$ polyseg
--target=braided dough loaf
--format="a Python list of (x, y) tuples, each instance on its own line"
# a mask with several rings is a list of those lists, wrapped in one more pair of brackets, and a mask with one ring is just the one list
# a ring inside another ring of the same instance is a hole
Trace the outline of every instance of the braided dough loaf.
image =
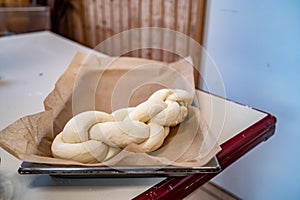
[(114, 156), (129, 144), (134, 143), (138, 145), (145, 152), (150, 152), (160, 148), (170, 131), (170, 127), (175, 126), (182, 122), (188, 114), (188, 108), (191, 104), (193, 100), (193, 96), (185, 90), (173, 89), (161, 89), (152, 94), (148, 100), (135, 107), (119, 109), (110, 114), (99, 111), (88, 111), (78, 114), (68, 121), (62, 132), (57, 135), (54, 140), (51, 148), (53, 157), (78, 161), (82, 163), (94, 163), (106, 161)]

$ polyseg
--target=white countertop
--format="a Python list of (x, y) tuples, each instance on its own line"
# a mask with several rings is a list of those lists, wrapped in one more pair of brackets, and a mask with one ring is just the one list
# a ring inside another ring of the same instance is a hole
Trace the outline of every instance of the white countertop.
[[(89, 52), (90, 49), (68, 40), (50, 32), (38, 32), (34, 33), (3, 37), (0, 38), (0, 114), (1, 115), (0, 126), (1, 130), (19, 118), (23, 116), (36, 113), (43, 110), (43, 99), (54, 89), (54, 84), (67, 67), (77, 51), (85, 52)], [(163, 180), (163, 178), (101, 179), (81, 179), (53, 178), (47, 175), (25, 175), (21, 176), (16, 172), (21, 161), (15, 158), (0, 148), (1, 161), (0, 168), (0, 183), (6, 183), (6, 194), (13, 190), (15, 199), (100, 199), (129, 199), (141, 193), (153, 185)]]

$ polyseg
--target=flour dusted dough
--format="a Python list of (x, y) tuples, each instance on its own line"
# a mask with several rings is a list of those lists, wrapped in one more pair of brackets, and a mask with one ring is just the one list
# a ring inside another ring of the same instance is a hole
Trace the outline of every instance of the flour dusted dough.
[(182, 122), (188, 114), (188, 108), (191, 104), (193, 100), (193, 95), (184, 90), (161, 89), (152, 94), (148, 100), (135, 107), (119, 109), (110, 114), (99, 111), (87, 111), (74, 116), (65, 126), (62, 132), (57, 135), (52, 144), (51, 150), (54, 157), (72, 160), (84, 163), (94, 163), (106, 161), (119, 153), (121, 149), (132, 143), (138, 144), (144, 152), (150, 152), (160, 148), (170, 131), (170, 127), (175, 126)]

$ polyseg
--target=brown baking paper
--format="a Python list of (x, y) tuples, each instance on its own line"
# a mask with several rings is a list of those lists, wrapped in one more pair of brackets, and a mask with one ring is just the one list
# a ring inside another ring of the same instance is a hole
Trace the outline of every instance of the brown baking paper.
[(194, 88), (193, 67), (190, 60), (188, 58), (172, 63), (167, 63), (144, 59), (124, 57), (117, 58), (107, 57), (99, 57), (93, 54), (85, 55), (87, 54), (77, 53), (66, 71), (58, 80), (53, 91), (48, 95), (44, 101), (44, 111), (36, 114), (23, 117), (18, 120), (0, 132), (0, 146), (13, 155), (23, 161), (61, 165), (101, 166), (106, 165), (110, 166), (125, 165), (170, 165), (188, 167), (205, 165), (220, 149), (215, 134), (211, 133), (206, 123), (201, 116), (201, 111), (194, 106), (190, 108), (188, 116), (185, 121), (172, 129), (161, 148), (153, 152), (147, 154), (142, 152), (137, 145), (131, 144), (110, 160), (102, 163), (86, 164), (80, 163), (75, 161), (53, 158), (51, 154), (51, 144), (56, 135), (61, 131), (68, 120), (78, 113), (89, 110), (97, 110), (109, 113), (120, 108), (130, 107), (135, 106), (144, 101), (155, 91), (162, 88), (183, 89), (195, 94), (195, 101), (197, 101), (197, 93)]

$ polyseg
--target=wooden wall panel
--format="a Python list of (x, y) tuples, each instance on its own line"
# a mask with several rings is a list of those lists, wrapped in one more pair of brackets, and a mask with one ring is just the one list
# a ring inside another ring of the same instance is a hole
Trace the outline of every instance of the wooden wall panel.
[[(73, 39), (82, 43), (90, 47), (94, 47), (100, 42), (113, 35), (125, 30), (141, 27), (162, 27), (167, 28), (181, 32), (201, 42), (203, 21), (203, 17), (205, 0), (84, 0), (71, 0), (71, 8), (67, 10), (68, 28), (67, 35)], [(131, 40), (133, 43), (135, 42), (142, 43), (151, 41), (154, 38), (156, 42), (163, 42), (167, 47), (172, 49), (181, 48), (187, 48), (183, 46), (176, 46), (174, 38), (161, 38), (160, 36), (148, 35), (134, 35), (135, 41)], [(169, 59), (165, 54), (163, 59)], [(132, 44), (132, 46), (140, 46), (138, 44)], [(148, 56), (148, 54), (143, 54), (144, 56)]]

